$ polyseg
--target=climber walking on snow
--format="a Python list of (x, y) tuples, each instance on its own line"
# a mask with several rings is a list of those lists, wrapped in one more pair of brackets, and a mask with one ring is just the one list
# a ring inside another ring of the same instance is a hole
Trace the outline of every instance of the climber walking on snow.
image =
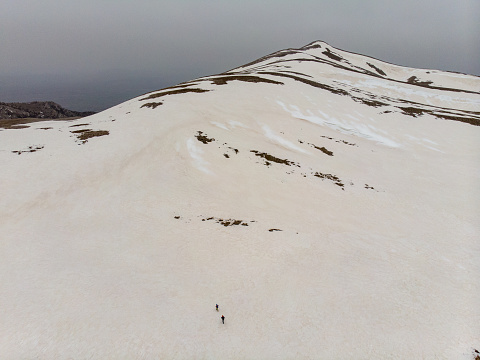
[(225, 319), (224, 315), (221, 316), (222, 322), (224, 325), (224, 319)]

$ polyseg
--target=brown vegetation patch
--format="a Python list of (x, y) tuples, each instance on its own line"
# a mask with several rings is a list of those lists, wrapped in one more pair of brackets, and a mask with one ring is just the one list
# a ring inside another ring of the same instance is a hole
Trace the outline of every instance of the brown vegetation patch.
[(337, 140), (331, 137), (323, 136), (320, 137), (335, 141), (337, 143), (341, 143), (351, 146), (355, 146), (359, 147), (354, 143), (350, 143), (344, 140)]
[(312, 144), (314, 148), (319, 150), (323, 152), (324, 153), (329, 156), (333, 156), (333, 152), (328, 150), (324, 147), (319, 147), (315, 145)]
[(333, 152), (328, 150), (324, 147), (319, 147), (314, 144), (309, 143), (309, 145), (313, 146), (316, 149), (321, 151), (327, 155), (329, 156), (333, 156)]
[(309, 75), (294, 71), (284, 70), (279, 70), (283, 73), (289, 73), (297, 75), (304, 76), (311, 78), (313, 78), (313, 76)]
[[(480, 92), (471, 91), (469, 90), (452, 88), (437, 86), (432, 85), (434, 81), (423, 81), (419, 80), (416, 76), (411, 76), (411, 77), (407, 79), (407, 83), (418, 86), (425, 87), (433, 89), (444, 90), (456, 92), (463, 92), (468, 93), (479, 94)], [(402, 81), (394, 80), (392, 81), (396, 81), (400, 82)]]
[(315, 41), (315, 42), (313, 42), (301, 48), (301, 50), (305, 50), (312, 49), (321, 48), (322, 46)]
[(382, 70), (376, 66), (368, 62), (367, 61), (367, 65), (374, 69), (381, 75), (386, 76), (386, 73)]
[(281, 159), (267, 153), (261, 152), (255, 150), (251, 150), (249, 151), (253, 153), (257, 156), (265, 159), (266, 161), (265, 165), (269, 166), (271, 161), (272, 162), (273, 162), (290, 166), (295, 166), (300, 167), (298, 164), (292, 161), (285, 159)]
[(196, 136), (195, 134), (195, 138), (196, 137), (198, 141), (202, 142), (203, 144), (207, 144), (214, 141), (216, 140), (213, 138), (208, 138), (205, 134), (204, 136), (202, 131), (198, 131)]
[(413, 117), (417, 117), (424, 114), (424, 109), (417, 108), (413, 107), (399, 107), (402, 112), (406, 115), (412, 116)]
[[(351, 93), (343, 89), (338, 88), (301, 77), (289, 74), (282, 72), (267, 72), (261, 71), (260, 74), (267, 74), (275, 76), (285, 77), (290, 78), (297, 81), (302, 82), (308, 85), (325, 90), (337, 95), (348, 96), (353, 100), (364, 104), (370, 106), (376, 107), (387, 106), (388, 104), (377, 100), (369, 99), (352, 95)], [(365, 94), (366, 96), (373, 97), (372, 95)]]
[(326, 50), (321, 53), (323, 54), (334, 60), (339, 61), (343, 60), (343, 57), (333, 52), (328, 48), (326, 48)]
[[(332, 156), (333, 156), (333, 152), (328, 150), (324, 147), (319, 147), (314, 144), (310, 143), (306, 143), (314, 148), (321, 151), (327, 155)], [(304, 144), (304, 141), (300, 140), (297, 141), (301, 144)], [(332, 140), (334, 139), (332, 138), (327, 138)], [(326, 138), (328, 137), (322, 136)]]
[(374, 100), (357, 97), (352, 96), (352, 98), (354, 101), (362, 103), (369, 106), (375, 107), (388, 106), (388, 104), (377, 100)]
[(87, 126), (91, 124), (88, 123), (85, 123), (81, 124), (77, 124), (69, 126), (70, 127), (74, 127)]
[(27, 128), (30, 127), (24, 124), (26, 124), (35, 123), (33, 122), (52, 121), (69, 121), (78, 119), (81, 117), (71, 117), (69, 118), (50, 119), (40, 118), (26, 118), (4, 119), (0, 119), (0, 128), (9, 129), (18, 129)]
[(108, 135), (109, 135), (109, 131), (105, 130), (96, 130), (87, 129), (83, 130), (78, 130), (72, 131), (70, 132), (76, 135), (78, 140), (80, 140), (82, 144), (86, 143), (90, 138), (103, 136)]
[(307, 79), (297, 76), (289, 74), (278, 72), (272, 72), (262, 71), (258, 74), (263, 74), (276, 76), (285, 77), (301, 82), (314, 87), (319, 88), (326, 90), (335, 94), (341, 95), (348, 96), (351, 94), (345, 90), (341, 89), (335, 88), (331, 86)]
[(140, 99), (139, 101), (142, 101), (156, 98), (164, 96), (171, 95), (189, 93), (200, 93), (209, 92), (210, 90), (201, 89), (195, 88), (191, 89), (187, 88), (181, 88), (183, 89), (171, 90), (153, 94), (148, 96), (148, 97)]
[(313, 175), (322, 179), (326, 179), (332, 181), (338, 186), (342, 187), (342, 189), (344, 189), (344, 185), (340, 179), (336, 176), (331, 174), (326, 174), (319, 172), (315, 172)]
[(265, 83), (283, 85), (283, 83), (281, 82), (268, 79), (256, 76), (246, 75), (227, 75), (229, 76), (224, 76), (212, 78), (210, 78), (206, 79), (212, 81), (213, 84), (218, 85), (224, 85), (228, 83), (230, 81), (239, 81), (255, 83)]
[(23, 153), (30, 153), (35, 152), (44, 148), (43, 144), (38, 146), (29, 146), (27, 150), (22, 150), (12, 151), (12, 153), (17, 153), (15, 154), (21, 155)]
[(470, 124), (476, 126), (480, 126), (480, 118), (472, 118), (460, 116), (451, 115), (434, 113), (432, 115), (436, 116), (438, 118), (449, 120), (458, 121)]
[[(456, 113), (449, 109), (441, 108), (422, 108), (414, 106), (405, 107), (397, 106), (405, 115), (416, 117), (426, 114), (434, 116), (440, 119), (458, 121), (470, 124), (476, 126), (480, 126), (480, 112), (468, 111), (461, 111)], [(405, 102), (414, 105), (418, 103), (411, 103), (404, 101)], [(418, 104), (420, 106), (422, 104)]]
[[(212, 220), (226, 227), (231, 226), (237, 226), (239, 225), (244, 226), (248, 226), (248, 222), (242, 220), (230, 219), (225, 219), (213, 217), (209, 217), (207, 218), (203, 218), (202, 221), (210, 221)], [(248, 221), (251, 222), (256, 222), (254, 221)]]
[(410, 84), (412, 84), (425, 87), (430, 87), (430, 85), (434, 82), (432, 81), (420, 81), (416, 76), (412, 76), (406, 80)]
[(154, 109), (159, 106), (164, 104), (161, 102), (151, 102), (149, 103), (143, 104), (141, 107), (141, 108), (146, 107), (150, 107), (148, 108)]

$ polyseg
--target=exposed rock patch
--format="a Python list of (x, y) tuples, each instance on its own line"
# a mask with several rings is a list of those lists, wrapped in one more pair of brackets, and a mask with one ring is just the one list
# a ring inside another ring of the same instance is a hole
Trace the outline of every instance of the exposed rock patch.
[(208, 138), (205, 134), (204, 136), (202, 131), (198, 131), (196, 136), (195, 134), (195, 138), (196, 137), (198, 141), (202, 142), (203, 144), (207, 144), (214, 141), (216, 140), (213, 138)]
[(213, 221), (226, 227), (231, 226), (236, 226), (240, 225), (241, 226), (248, 226), (248, 222), (252, 223), (256, 221), (248, 221), (233, 219), (226, 219), (214, 217), (209, 217), (207, 218), (203, 218), (202, 221)]
[(198, 88), (188, 89), (190, 88), (182, 88), (184, 89), (179, 89), (167, 91), (159, 92), (161, 93), (156, 93), (152, 94), (145, 98), (140, 99), (139, 101), (142, 101), (161, 97), (169, 95), (181, 94), (188, 93), (201, 93), (208, 92), (211, 90), (207, 90)]
[(343, 60), (343, 57), (333, 52), (328, 48), (326, 48), (326, 50), (321, 53), (323, 54), (334, 60), (339, 61)]
[(326, 179), (331, 181), (335, 183), (335, 184), (343, 189), (344, 189), (344, 183), (335, 175), (329, 174), (325, 174), (320, 172), (316, 172), (312, 175), (314, 176), (322, 179)]
[(44, 119), (56, 119), (74, 117), (85, 117), (93, 114), (96, 112), (82, 112), (65, 109), (60, 105), (51, 101), (33, 101), (35, 102), (21, 103), (8, 103), (0, 102), (0, 119), (19, 119), (23, 118)]
[[(321, 151), (325, 154), (329, 156), (333, 156), (333, 152), (331, 151), (330, 151), (324, 147), (319, 147), (314, 144), (310, 143), (307, 143), (307, 144), (316, 149)], [(298, 139), (299, 143), (303, 144), (304, 142)]]
[(162, 103), (164, 102), (152, 102), (144, 104), (141, 107), (141, 108), (146, 107), (150, 107), (148, 108), (154, 109), (159, 106), (164, 104)]
[(29, 146), (27, 150), (22, 150), (12, 151), (12, 153), (16, 153), (16, 154), (20, 155), (24, 153), (30, 153), (35, 152), (44, 148), (44, 145), (31, 145), (33, 146)]
[(283, 83), (278, 81), (268, 79), (257, 76), (234, 75), (230, 75), (228, 76), (216, 77), (212, 78), (208, 78), (208, 80), (212, 81), (213, 84), (218, 85), (224, 85), (231, 81), (239, 81), (255, 83), (266, 83), (270, 84), (283, 85)]
[(382, 70), (376, 66), (368, 62), (367, 61), (367, 65), (376, 70), (380, 75), (385, 76), (386, 76), (386, 73)]
[(258, 150), (251, 150), (249, 151), (253, 153), (257, 156), (262, 158), (266, 160), (265, 163), (266, 166), (269, 166), (272, 162), (281, 164), (289, 166), (294, 166), (301, 167), (296, 163), (292, 161), (285, 159), (281, 159), (267, 153), (256, 151)]

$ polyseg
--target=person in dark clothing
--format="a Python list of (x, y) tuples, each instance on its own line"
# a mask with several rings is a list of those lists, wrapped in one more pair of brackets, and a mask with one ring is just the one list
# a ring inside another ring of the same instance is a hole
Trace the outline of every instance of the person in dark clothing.
[(221, 317), (222, 321), (223, 325), (224, 323), (224, 319), (226, 318), (222, 315)]
[(216, 304), (216, 311), (219, 311), (219, 306), (220, 305)]

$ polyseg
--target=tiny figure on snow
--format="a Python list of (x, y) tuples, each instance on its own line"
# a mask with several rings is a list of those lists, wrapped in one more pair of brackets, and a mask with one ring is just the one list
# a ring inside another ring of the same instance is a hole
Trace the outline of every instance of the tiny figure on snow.
[(216, 304), (216, 311), (219, 311), (219, 306), (220, 305)]
[(225, 319), (224, 315), (221, 316), (222, 322), (224, 325), (224, 319)]

